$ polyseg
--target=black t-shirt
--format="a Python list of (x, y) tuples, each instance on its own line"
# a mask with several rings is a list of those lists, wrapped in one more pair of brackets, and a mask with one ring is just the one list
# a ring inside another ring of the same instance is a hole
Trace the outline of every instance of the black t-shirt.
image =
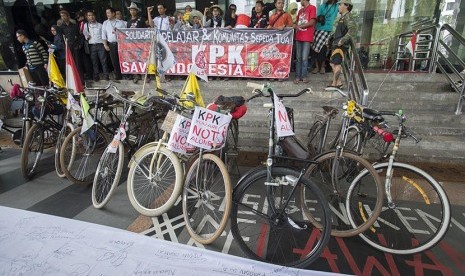
[(66, 39), (68, 44), (68, 47), (72, 48), (76, 48), (79, 47), (80, 40), (79, 39), (80, 35), (78, 25), (70, 22), (67, 26), (64, 22), (61, 26), (62, 32)]
[(267, 14), (262, 13), (262, 15), (261, 16), (257, 16), (255, 13), (255, 17), (251, 17), (251, 19), (249, 27), (252, 28), (266, 28), (268, 25), (269, 19)]
[(139, 17), (136, 19), (129, 19), (127, 22), (127, 28), (145, 28), (147, 27), (144, 18)]

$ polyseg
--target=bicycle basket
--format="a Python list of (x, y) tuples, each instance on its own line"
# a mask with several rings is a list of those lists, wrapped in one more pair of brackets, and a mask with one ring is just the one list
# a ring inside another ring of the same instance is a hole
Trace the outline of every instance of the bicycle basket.
[(161, 127), (162, 130), (168, 133), (170, 133), (172, 130), (174, 124), (178, 115), (179, 114), (173, 111), (171, 109), (167, 114), (164, 121)]

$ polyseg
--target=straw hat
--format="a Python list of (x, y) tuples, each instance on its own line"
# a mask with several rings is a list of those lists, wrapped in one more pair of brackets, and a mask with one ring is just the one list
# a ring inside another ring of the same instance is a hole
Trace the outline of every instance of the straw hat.
[(131, 2), (131, 4), (128, 8), (128, 10), (133, 9), (137, 9), (135, 10), (140, 11), (140, 7), (139, 9), (136, 4), (133, 2)]
[(338, 4), (346, 4), (352, 6), (353, 6), (353, 2), (352, 4), (351, 0), (342, 0), (338, 2), (340, 3)]
[(219, 10), (220, 14), (221, 17), (223, 14), (223, 12), (220, 6), (218, 5), (212, 5), (210, 8), (210, 10), (216, 9), (215, 8)]

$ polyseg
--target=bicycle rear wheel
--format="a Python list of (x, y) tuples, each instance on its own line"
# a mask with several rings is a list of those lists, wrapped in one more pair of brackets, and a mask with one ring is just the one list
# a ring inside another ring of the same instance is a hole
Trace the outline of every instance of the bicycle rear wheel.
[(123, 165), (124, 161), (124, 146), (122, 142), (118, 140), (118, 145), (115, 153), (109, 152), (110, 148), (108, 146), (102, 155), (98, 164), (93, 182), (92, 191), (92, 202), (94, 207), (99, 209), (104, 207), (108, 202), (110, 198), (114, 192), (119, 183), (122, 172)]
[[(308, 169), (305, 175), (311, 181), (315, 183), (320, 188), (329, 204), (331, 211), (331, 218), (332, 230), (331, 235), (338, 237), (349, 237), (354, 236), (368, 229), (376, 220), (381, 210), (383, 197), (383, 185), (381, 180), (377, 173), (369, 162), (357, 155), (349, 152), (342, 152), (336, 159), (336, 151), (330, 151), (320, 156), (315, 160), (318, 164), (312, 164)], [(359, 212), (359, 203), (345, 207), (348, 190), (350, 186), (355, 180), (359, 181), (358, 185), (364, 188), (364, 197), (360, 199), (360, 204), (370, 207), (371, 212)], [(320, 227), (318, 221), (312, 219), (311, 213), (306, 210), (311, 210), (311, 202), (306, 198), (307, 194), (306, 187), (302, 185), (302, 208), (309, 219), (318, 227)], [(355, 226), (351, 224), (345, 210), (347, 208), (353, 210), (352, 214), (356, 214), (360, 217)], [(367, 171), (366, 177), (361, 180), (357, 180), (356, 177), (362, 171)]]
[(308, 136), (307, 148), (310, 153), (311, 153), (311, 157), (312, 157), (320, 153), (324, 150), (325, 145), (321, 144), (324, 138), (325, 126), (322, 121), (318, 120), (313, 123), (313, 124), (307, 136)]
[[(272, 181), (280, 186), (264, 186), (267, 179), (267, 168), (263, 168), (251, 174), (235, 188), (231, 216), (231, 230), (234, 238), (247, 256), (257, 260), (287, 266), (306, 267), (319, 258), (329, 240), (331, 227), (330, 222), (329, 206), (319, 188), (306, 178), (301, 178), (298, 183), (290, 184), (288, 179), (297, 179), (300, 173), (290, 168), (278, 167), (271, 167)], [(302, 185), (306, 187), (308, 201), (312, 201), (312, 217), (318, 219), (320, 223), (320, 228), (315, 227), (311, 222), (306, 219), (300, 203), (301, 198), (299, 194)]]
[(67, 123), (67, 124), (63, 126), (59, 134), (55, 148), (55, 156), (54, 160), (55, 164), (55, 169), (57, 173), (58, 176), (62, 178), (66, 176), (65, 175), (62, 170), (61, 168), (60, 159), (61, 148), (66, 136), (74, 130), (74, 126), (70, 123)]
[(186, 227), (189, 233), (194, 240), (202, 244), (209, 244), (215, 241), (222, 233), (227, 223), (230, 214), (232, 195), (232, 189), (228, 172), (224, 164), (218, 156), (209, 153), (202, 155), (194, 161), (187, 174), (183, 191), (183, 199), (182, 203), (184, 219), (186, 223)]
[(61, 168), (68, 179), (74, 183), (85, 185), (92, 183), (99, 160), (106, 147), (110, 142), (109, 138), (98, 128), (94, 127), (81, 134), (81, 127), (78, 127), (69, 134), (65, 139), (63, 143), (60, 155), (60, 160)]
[[(391, 185), (383, 202), (382, 211), (378, 219), (370, 229), (360, 234), (361, 238), (376, 249), (393, 254), (415, 254), (426, 250), (437, 244), (445, 235), (449, 227), (451, 216), (450, 205), (446, 194), (440, 184), (423, 170), (407, 164), (394, 162), (392, 166), (392, 172)], [(361, 195), (359, 181), (354, 181), (349, 190), (348, 201), (357, 202)], [(389, 163), (381, 163), (373, 167), (385, 178)], [(358, 216), (348, 209), (349, 219), (352, 224), (358, 224)], [(357, 178), (363, 181), (367, 173), (363, 171)], [(393, 199), (390, 203), (388, 198)]]
[(140, 213), (147, 216), (158, 216), (166, 212), (173, 206), (181, 191), (183, 182), (183, 170), (180, 162), (176, 155), (162, 145), (155, 153), (156, 144), (153, 146), (145, 147), (135, 153), (131, 161), (127, 181), (127, 188), (128, 196), (133, 207)]
[(29, 130), (25, 138), (21, 154), (21, 169), (23, 177), (28, 180), (32, 178), (32, 177), (36, 172), (37, 167), (42, 155), (44, 147), (44, 128), (43, 124), (34, 124)]

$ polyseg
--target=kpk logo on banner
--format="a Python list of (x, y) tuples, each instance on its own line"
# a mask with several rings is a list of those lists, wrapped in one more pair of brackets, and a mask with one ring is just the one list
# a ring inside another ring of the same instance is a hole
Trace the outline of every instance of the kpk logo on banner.
[(280, 137), (292, 136), (295, 135), (292, 129), (285, 106), (284, 105), (275, 94), (273, 94), (274, 98), (274, 102), (275, 108), (274, 112), (276, 125), (277, 136)]
[(229, 124), (231, 120), (231, 116), (223, 114), (203, 108), (196, 106), (193, 116), (192, 123), (187, 139), (188, 143), (197, 147), (209, 150), (220, 146), (225, 142)]
[(194, 149), (195, 148), (187, 143), (188, 136), (192, 121), (189, 119), (179, 114), (176, 119), (170, 134), (170, 137), (168, 141), (168, 147), (171, 151), (180, 153), (184, 154)]

